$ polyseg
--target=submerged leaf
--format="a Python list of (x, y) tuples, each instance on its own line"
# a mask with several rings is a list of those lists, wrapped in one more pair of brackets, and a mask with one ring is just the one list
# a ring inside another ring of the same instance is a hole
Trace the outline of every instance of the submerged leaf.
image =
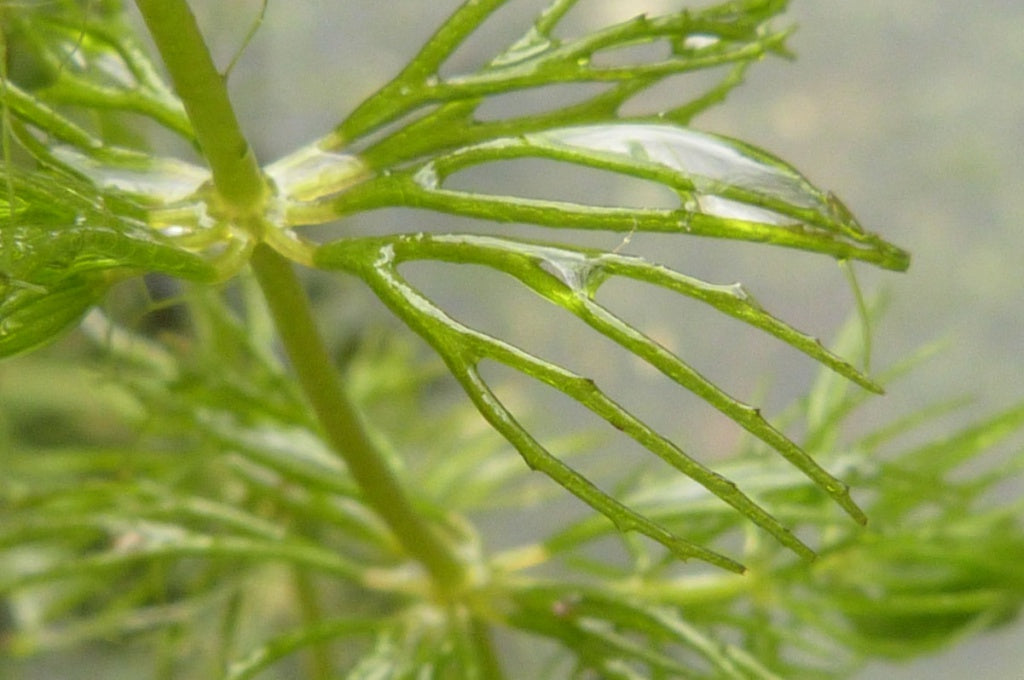
[[(721, 99), (740, 79), (747, 64), (770, 51), (782, 52), (786, 31), (774, 31), (766, 24), (786, 3), (760, 0), (632, 18), (577, 38), (558, 36), (555, 31), (575, 1), (557, 0), (541, 13), (523, 37), (475, 72), (446, 76), (440, 69), (455, 49), (502, 1), (465, 3), (394, 80), (362, 104), (335, 131), (312, 146), (275, 164), (280, 169), (313, 167), (314, 174), (281, 184), (285, 223), (298, 228), (384, 207), (419, 208), (495, 221), (529, 223), (554, 228), (630, 233), (646, 231), (752, 241), (823, 253), (842, 260), (859, 259), (893, 270), (907, 269), (908, 253), (865, 231), (840, 201), (774, 155), (738, 141), (680, 126), (700, 110)], [(851, 499), (847, 487), (761, 416), (595, 300), (597, 289), (615, 275), (644, 281), (696, 299), (779, 338), (872, 392), (881, 388), (847, 362), (763, 310), (739, 287), (713, 286), (633, 257), (560, 245), (467, 235), (408, 234), (390, 237), (342, 239), (316, 249), (313, 259), (316, 266), (347, 271), (361, 277), (391, 310), (436, 349), (483, 416), (536, 467), (613, 521), (619, 529), (640, 531), (684, 557), (697, 556), (733, 570), (737, 562), (677, 536), (611, 496), (548, 451), (512, 415), (479, 373), (479, 363), (493, 359), (567, 394), (804, 556), (814, 553), (768, 511), (719, 474), (701, 464), (614, 401), (591, 380), (459, 323), (413, 286), (398, 271), (402, 262), (421, 259), (484, 265), (509, 274), (689, 390), (779, 452), (862, 524), (866, 517)], [(606, 207), (600, 200), (545, 200), (517, 196), (513, 187), (491, 193), (450, 187), (455, 174), (524, 157), (563, 162), (568, 178), (575, 167), (591, 168), (661, 184), (675, 193), (679, 205), (668, 209)], [(671, 74), (729, 64), (729, 72), (701, 96), (660, 114), (623, 115), (622, 104)], [(557, 99), (542, 113), (487, 121), (477, 110), (491, 95), (555, 84), (609, 82), (608, 89), (571, 105)], [(625, 65), (613, 63), (618, 49), (663, 41), (671, 45), (669, 58), (624, 57)], [(370, 135), (399, 120), (392, 131)]]
[(213, 281), (217, 272), (204, 258), (174, 245), (169, 239), (143, 225), (135, 215), (138, 208), (73, 177), (58, 174), (11, 172), (7, 178), (22, 209), (0, 226), (0, 262), (5, 269), (0, 280), (0, 358), (33, 349), (52, 340), (75, 323), (118, 281), (147, 272), (159, 272), (195, 281)]
[(77, 323), (88, 309), (100, 301), (111, 283), (103, 278), (79, 276), (64, 280), (56, 289), (42, 288), (16, 280), (0, 280), (0, 358), (12, 356), (33, 350), (54, 340)]
[[(760, 242), (829, 254), (840, 259), (859, 259), (888, 269), (903, 270), (909, 265), (908, 253), (863, 230), (849, 211), (839, 209), (832, 193), (818, 189), (789, 164), (762, 150), (734, 140), (668, 124), (623, 122), (528, 131), (516, 137), (500, 137), (460, 148), (419, 163), (372, 177), (338, 194), (308, 202), (295, 201), (289, 211), (289, 222), (298, 223), (324, 220), (357, 211), (386, 206), (411, 206), (499, 221), (528, 222), (556, 228), (640, 232), (649, 231)], [(669, 209), (613, 208), (596, 204), (517, 197), (508, 192), (499, 195), (446, 188), (448, 177), (476, 166), (525, 157), (545, 158), (629, 176), (663, 184), (679, 196), (679, 207)]]
[(562, 307), (701, 398), (767, 443), (822, 487), (857, 521), (864, 522), (864, 515), (851, 499), (847, 487), (817, 464), (806, 452), (767, 422), (758, 411), (731, 397), (667, 350), (599, 304), (594, 297), (601, 284), (616, 275), (653, 283), (696, 299), (782, 339), (849, 378), (878, 390), (870, 380), (807, 336), (782, 323), (755, 304), (741, 288), (711, 285), (633, 257), (529, 242), (468, 235), (412, 235), (342, 240), (320, 247), (315, 258), (320, 267), (345, 269), (363, 278), (390, 308), (437, 350), (485, 418), (515, 446), (531, 466), (539, 468), (622, 528), (633, 528), (677, 550), (681, 556), (698, 556), (724, 566), (731, 564), (722, 557), (683, 542), (611, 498), (570, 467), (557, 459), (516, 421), (479, 374), (478, 365), (485, 358), (501, 362), (570, 396), (762, 527), (795, 551), (808, 557), (814, 553), (775, 518), (726, 479), (704, 466), (608, 397), (594, 382), (468, 327), (451, 318), (401, 276), (397, 268), (404, 262), (421, 259), (480, 264), (509, 273), (552, 303)]
[[(614, 118), (618, 107), (672, 75), (724, 65), (750, 63), (772, 52), (785, 54), (784, 41), (789, 31), (773, 29), (768, 22), (785, 7), (785, 0), (760, 0), (740, 4), (729, 2), (699, 9), (687, 8), (658, 15), (639, 15), (621, 22), (596, 27), (584, 35), (567, 37), (556, 36), (556, 30), (576, 1), (557, 0), (541, 13), (524, 35), (475, 72), (441, 77), (442, 65), (488, 16), (505, 4), (508, 0), (485, 0), (463, 4), (431, 38), (400, 74), (364, 102), (323, 141), (330, 149), (363, 137), (394, 120), (431, 105), (441, 105), (423, 120), (432, 133), (413, 137), (397, 134), (391, 138), (405, 143), (394, 146), (385, 141), (379, 146), (402, 158), (425, 148), (435, 149), (452, 137), (445, 132), (454, 126), (463, 143), (474, 136), (475, 128), (488, 137), (488, 125), (463, 125), (486, 97), (555, 84), (597, 82), (610, 84), (609, 90), (574, 106), (561, 107), (535, 118), (547, 119), (547, 127), (558, 121)], [(624, 48), (662, 42), (671, 52), (668, 58), (646, 57), (610, 65), (601, 64), (601, 57)], [(685, 121), (717, 99), (738, 82), (728, 75), (704, 103), (701, 97), (663, 113), (666, 120)]]
[(119, 109), (151, 117), (162, 125), (190, 140), (192, 136), (191, 126), (181, 103), (162, 79), (131, 31), (125, 30), (120, 12), (90, 12), (71, 3), (40, 3), (38, 8), (14, 14), (11, 21), (12, 38), (18, 42), (23, 60), (33, 59), (33, 66), (40, 75), (32, 87), (40, 97), (52, 103), (87, 106), (96, 109)]
[[(577, 585), (540, 586), (518, 589), (513, 596), (514, 607), (507, 620), (511, 626), (558, 641), (576, 658), (579, 668), (602, 673), (601, 677), (649, 678), (654, 677), (677, 678), (711, 677), (735, 680), (782, 680), (775, 673), (745, 655), (739, 647), (710, 638), (697, 627), (688, 622), (677, 609), (653, 605), (640, 599)], [(609, 669), (631, 672), (608, 674)]]
[(838, 216), (830, 209), (826, 196), (789, 165), (768, 153), (737, 141), (687, 128), (667, 125), (622, 123), (563, 128), (526, 135), (525, 142), (542, 154), (597, 167), (605, 166), (628, 173), (662, 180), (680, 192), (685, 207), (691, 201), (690, 211), (707, 215), (783, 226), (797, 220), (859, 238), (864, 232), (850, 214)]

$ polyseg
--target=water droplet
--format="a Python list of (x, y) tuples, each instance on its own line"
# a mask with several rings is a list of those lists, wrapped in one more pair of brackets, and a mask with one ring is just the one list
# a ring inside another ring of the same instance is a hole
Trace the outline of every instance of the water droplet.
[(440, 179), (433, 163), (428, 163), (414, 174), (414, 181), (422, 187), (428, 190), (436, 190), (440, 185)]
[(159, 230), (165, 236), (172, 238), (180, 237), (186, 235), (189, 231), (187, 228), (181, 225), (170, 225)]
[(690, 50), (694, 51), (704, 49), (718, 44), (720, 40), (717, 36), (709, 34), (694, 34), (686, 37), (682, 44), (683, 50)]

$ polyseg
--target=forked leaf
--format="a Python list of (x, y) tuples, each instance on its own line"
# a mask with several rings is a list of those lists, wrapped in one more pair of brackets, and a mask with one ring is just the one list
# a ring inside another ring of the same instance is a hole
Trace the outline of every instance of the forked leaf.
[[(909, 264), (906, 252), (865, 231), (838, 199), (768, 152), (731, 139), (682, 127), (676, 123), (725, 95), (754, 56), (781, 47), (784, 33), (772, 32), (763, 24), (786, 3), (764, 2), (728, 3), (701, 10), (622, 22), (577, 39), (557, 39), (552, 32), (575, 2), (554, 1), (521, 40), (475, 73), (442, 78), (438, 70), (461, 41), (502, 1), (464, 4), (399, 76), (360, 107), (329, 138), (274, 165), (284, 192), (285, 222), (292, 226), (329, 221), (358, 212), (390, 206), (420, 208), (496, 221), (529, 223), (556, 228), (697, 235), (782, 245), (902, 270)], [(457, 322), (412, 286), (397, 271), (402, 261), (424, 259), (481, 264), (510, 274), (712, 405), (782, 454), (860, 522), (866, 521), (846, 487), (752, 408), (721, 390), (676, 356), (596, 302), (595, 295), (602, 282), (615, 275), (645, 281), (697, 299), (777, 337), (871, 391), (882, 391), (869, 378), (810, 338), (764, 312), (740, 287), (713, 286), (640, 260), (608, 252), (475, 236), (415, 234), (377, 239), (349, 239), (328, 244), (315, 251), (314, 264), (359, 275), (390, 308), (438, 351), (484, 417), (520, 451), (529, 465), (542, 470), (622, 528), (639, 530), (684, 556), (698, 555), (730, 569), (739, 566), (729, 559), (683, 540), (609, 496), (553, 455), (517, 422), (479, 374), (479, 362), (491, 358), (567, 394), (754, 521), (796, 552), (808, 556), (814, 553), (768, 512), (724, 478), (699, 463), (612, 400), (591, 381)], [(540, 158), (632, 177), (664, 185), (679, 197), (679, 205), (669, 209), (615, 208), (593, 203), (540, 199), (449, 188), (449, 178), (460, 172), (523, 157)], [(556, 105), (544, 113), (496, 121), (477, 121), (474, 111), (491, 94), (557, 82), (615, 82), (610, 89), (578, 104)], [(661, 116), (621, 116), (618, 109), (626, 100), (671, 73), (731, 63), (736, 66), (721, 82), (703, 95)], [(590, 59), (601, 52), (662, 39), (673, 40), (671, 59), (621, 67), (595, 65)], [(358, 138), (430, 102), (439, 106), (376, 140), (362, 141)], [(325, 180), (311, 190), (310, 169)], [(354, 153), (337, 153), (347, 143)]]
[[(831, 193), (818, 189), (791, 166), (764, 151), (734, 140), (668, 124), (640, 123), (614, 123), (529, 131), (516, 136), (491, 139), (371, 178), (337, 195), (295, 205), (290, 211), (289, 222), (320, 221), (358, 211), (388, 206), (409, 206), (499, 221), (533, 223), (555, 228), (629, 232), (657, 232), (715, 237), (772, 244), (828, 254), (840, 259), (859, 259), (888, 269), (903, 270), (910, 264), (906, 252), (865, 231)], [(667, 209), (623, 208), (448, 189), (444, 182), (455, 173), (472, 167), (524, 157), (545, 158), (634, 177), (665, 185), (679, 196), (679, 207)]]
[(109, 548), (85, 554), (20, 573), (7, 573), (0, 577), (0, 595), (33, 585), (89, 575), (121, 573), (130, 565), (163, 560), (174, 561), (188, 558), (249, 560), (258, 563), (270, 560), (307, 568), (369, 586), (365, 567), (311, 541), (272, 539), (241, 535), (213, 535), (192, 530), (173, 523), (137, 519), (133, 517), (94, 515), (74, 518), (41, 517), (36, 520), (5, 526), (0, 533), (0, 548), (46, 539), (73, 539), (78, 541), (91, 536), (108, 536), (112, 543)]
[(55, 140), (76, 146), (84, 150), (99, 152), (102, 146), (101, 141), (36, 97), (20, 88), (17, 84), (8, 80), (3, 83), (3, 104), (11, 114), (26, 123), (33, 125)]
[[(374, 267), (390, 267), (389, 276), (397, 276), (397, 266), (405, 261), (423, 259), (485, 265), (510, 274), (554, 304), (564, 308), (705, 401), (773, 447), (835, 498), (857, 521), (864, 522), (863, 514), (850, 499), (846, 486), (815, 463), (799, 446), (769, 424), (757, 410), (731, 397), (676, 356), (599, 304), (594, 298), (602, 283), (617, 275), (658, 285), (701, 301), (722, 312), (772, 334), (853, 381), (876, 392), (882, 389), (838, 356), (827, 351), (818, 341), (796, 330), (767, 313), (741, 287), (713, 285), (648, 262), (640, 258), (593, 250), (584, 250), (525, 241), (469, 235), (418, 235), (341, 241), (321, 247), (316, 260), (325, 267), (344, 262), (349, 249), (377, 248)], [(713, 489), (719, 482), (707, 470), (676, 463), (682, 471)], [(722, 486), (720, 497), (731, 496), (732, 489)], [(662, 444), (644, 444), (656, 452)]]
[(491, 390), (478, 371), (479, 363), (487, 358), (503, 363), (568, 395), (751, 519), (796, 552), (808, 557), (814, 553), (775, 518), (726, 479), (701, 464), (608, 397), (594, 382), (468, 327), (451, 318), (401, 276), (397, 268), (405, 261), (422, 259), (481, 264), (512, 274), (540, 295), (582, 318), (586, 323), (658, 369), (768, 443), (818, 484), (858, 521), (864, 522), (864, 515), (850, 498), (846, 486), (819, 466), (802, 449), (765, 421), (759, 412), (727, 395), (680, 359), (594, 301), (598, 287), (611, 276), (620, 275), (661, 285), (695, 298), (780, 337), (820, 361), (869, 387), (874, 384), (813, 340), (770, 316), (739, 289), (707, 284), (633, 257), (489, 237), (415, 235), (341, 240), (319, 248), (315, 259), (320, 266), (346, 270), (360, 276), (401, 319), (434, 346), (484, 417), (516, 447), (531, 466), (541, 470), (624, 529), (638, 530), (686, 557), (696, 556), (735, 569), (733, 561), (682, 540), (609, 496), (569, 466), (559, 460), (521, 426)]
[(337, 619), (323, 622), (314, 626), (309, 626), (295, 630), (268, 641), (262, 645), (253, 649), (243, 658), (231, 663), (222, 680), (247, 680), (257, 676), (274, 664), (302, 649), (340, 638), (349, 641), (357, 635), (373, 634), (381, 628), (385, 622), (373, 619)]
[(97, 109), (118, 109), (145, 115), (189, 140), (193, 139), (191, 126), (181, 103), (160, 76), (131, 31), (125, 30), (119, 13), (87, 11), (69, 3), (62, 3), (59, 7), (41, 6), (38, 10), (19, 13), (12, 18), (14, 37), (36, 61), (36, 67), (45, 72), (48, 82), (36, 91), (41, 97), (55, 104), (81, 105)]
[[(487, 96), (575, 81), (610, 83), (610, 90), (565, 111), (577, 120), (597, 117), (604, 119), (614, 117), (617, 107), (671, 75), (723, 65), (754, 61), (772, 51), (783, 53), (786, 31), (773, 30), (767, 23), (786, 6), (785, 0), (749, 0), (741, 3), (727, 2), (706, 8), (675, 10), (662, 15), (642, 15), (577, 36), (557, 37), (556, 29), (577, 0), (555, 0), (536, 20), (526, 33), (478, 71), (442, 77), (441, 68), (461, 44), (492, 14), (509, 0), (476, 0), (465, 3), (449, 17), (399, 75), (356, 108), (322, 144), (329, 149), (358, 140), (401, 116), (440, 103), (437, 111), (427, 116), (438, 134), (412, 139), (414, 149), (439, 148), (437, 141), (449, 139), (443, 129), (466, 121)], [(600, 64), (601, 55), (645, 43), (668, 43), (669, 58), (643, 58), (612, 65)], [(687, 106), (664, 113), (671, 121), (686, 117)]]
[[(451, 318), (407, 282), (398, 272), (393, 250), (387, 240), (361, 239), (338, 242), (334, 248), (322, 248), (319, 264), (349, 271), (361, 277), (393, 312), (437, 350), (485, 419), (518, 449), (530, 466), (542, 471), (579, 498), (609, 518), (621, 529), (638, 531), (660, 542), (682, 558), (698, 557), (729, 569), (741, 571), (743, 566), (721, 555), (677, 537), (621, 504), (582, 475), (555, 457), (520, 424), (491, 390), (477, 370), (482, 359), (492, 359), (510, 366), (569, 395), (673, 464), (695, 472), (699, 466), (666, 440), (607, 397), (593, 382), (496, 339), (469, 328)], [(712, 481), (708, 480), (726, 497), (750, 507), (751, 514), (766, 515), (721, 479)], [(777, 533), (781, 541), (786, 529), (779, 527)], [(796, 547), (800, 543), (791, 538), (790, 544)], [(765, 516), (765, 523), (771, 525), (771, 519)]]
[(670, 677), (711, 677), (735, 680), (781, 680), (778, 676), (745, 655), (737, 647), (711, 639), (686, 621), (677, 610), (595, 588), (538, 585), (520, 589), (513, 597), (514, 607), (508, 618), (509, 625), (561, 642), (576, 658), (579, 668), (601, 672), (601, 677), (630, 678)]
[(95, 186), (61, 174), (11, 172), (7, 177), (21, 208), (0, 226), (0, 262), (5, 270), (0, 281), (0, 357), (21, 353), (51, 341), (76, 322), (117, 281), (146, 272), (157, 272), (197, 281), (211, 281), (217, 276), (214, 267), (202, 257), (178, 247), (160, 233), (147, 228), (132, 214), (139, 210), (113, 196), (106, 197)]
[(27, 285), (23, 282), (8, 278), (0, 281), (0, 358), (12, 356), (30, 351), (55, 340), (77, 323), (89, 308), (98, 303), (109, 288), (110, 282), (98, 277), (79, 276), (67, 279), (55, 290)]

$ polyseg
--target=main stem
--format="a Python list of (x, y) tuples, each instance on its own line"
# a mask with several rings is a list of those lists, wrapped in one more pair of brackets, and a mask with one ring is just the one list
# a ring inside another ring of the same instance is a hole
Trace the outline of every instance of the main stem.
[(446, 589), (458, 585), (463, 577), (463, 566), (416, 511), (394, 474), (371, 442), (354, 406), (343, 391), (310, 309), (308, 298), (289, 261), (265, 244), (260, 244), (254, 251), (251, 264), (269, 306), (281, 339), (304, 391), (318, 417), (329, 442), (344, 459), (367, 500), (401, 540), (403, 546), (429, 569), (436, 581)]
[[(314, 319), (307, 296), (289, 261), (264, 243), (257, 246), (250, 262), (269, 306), (278, 333), (300, 383), (332, 448), (343, 458), (369, 504), (384, 519), (408, 553), (425, 565), (441, 593), (452, 593), (464, 582), (465, 570), (448, 545), (416, 511), (400, 482), (372, 443), (356, 409), (344, 391)], [(193, 126), (199, 145), (211, 168), (214, 184), (227, 216), (259, 238), (262, 227), (267, 186), (230, 103), (223, 77), (217, 70), (186, 0), (135, 0), (169, 72)]]

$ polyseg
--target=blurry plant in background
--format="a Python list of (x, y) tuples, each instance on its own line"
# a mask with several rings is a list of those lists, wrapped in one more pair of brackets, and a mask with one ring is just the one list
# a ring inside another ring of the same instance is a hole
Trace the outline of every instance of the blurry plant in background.
[[(1021, 405), (925, 445), (893, 443), (956, 406), (938, 403), (847, 441), (842, 426), (868, 396), (915, 365), (915, 358), (875, 379), (865, 374), (870, 343), (852, 321), (830, 349), (769, 313), (741, 286), (705, 282), (628, 253), (631, 237), (640, 232), (757, 242), (903, 271), (907, 253), (862, 228), (841, 200), (765, 150), (689, 127), (692, 117), (724, 99), (757, 59), (785, 52), (786, 29), (776, 24), (786, 2), (750, 0), (655, 13), (574, 32), (575, 0), (555, 0), (537, 14), (521, 38), (474, 69), (449, 74), (448, 60), (507, 0), (472, 0), (454, 12), (403, 70), (319, 140), (261, 168), (237, 124), (224, 83), (183, 0), (136, 1), (170, 78), (165, 81), (116, 1), (2, 4), (3, 185), (0, 189), (0, 356), (26, 354), (78, 326), (60, 345), (3, 364), (0, 590), (7, 615), (0, 636), (8, 667), (27, 673), (58, 652), (104, 658), (114, 642), (121, 673), (158, 677), (461, 678), (542, 677), (675, 678), (845, 677), (870, 658), (920, 654), (1016, 616), (1024, 589), (1019, 505), (996, 502), (993, 487), (1019, 471), (1021, 457), (978, 465), (977, 458), (1024, 425)], [(726, 416), (749, 435), (735, 454), (708, 467), (585, 375), (462, 322), (424, 291), (409, 271), (422, 262), (490, 268), (548, 301)], [(602, 284), (632, 280), (691, 299), (792, 346), (823, 366), (814, 386), (774, 425), (605, 304)], [(600, 200), (545, 199), (464, 188), (477, 172), (525, 157), (559, 163), (568, 187), (575, 172), (597, 171), (656, 184), (679, 199), (671, 208), (613, 207)], [(293, 265), (360, 280), (442, 360), (425, 358), (406, 332), (365, 326), (343, 346), (325, 346), (315, 316), (349, 301), (337, 293), (313, 307)], [(390, 207), (416, 208), (486, 221), (549, 227), (551, 241), (493, 232), (346, 234), (346, 217)], [(580, 404), (636, 447), (599, 462), (588, 435), (540, 436), (527, 405), (541, 384)], [(569, 103), (554, 99), (539, 112), (486, 117), (479, 110), (499, 96), (579, 82), (602, 85)], [(559, 485), (595, 511), (523, 541), (509, 540), (521, 514), (556, 505)], [(716, 75), (701, 93), (655, 112), (633, 113), (636, 98), (674, 75)], [(563, 229), (620, 234), (614, 248), (568, 242)], [(179, 138), (183, 158), (154, 155), (146, 140), (169, 132)], [(534, 382), (524, 388), (506, 386), (495, 364)], [(470, 402), (449, 399), (452, 377)], [(311, 226), (339, 227), (320, 241)]]

